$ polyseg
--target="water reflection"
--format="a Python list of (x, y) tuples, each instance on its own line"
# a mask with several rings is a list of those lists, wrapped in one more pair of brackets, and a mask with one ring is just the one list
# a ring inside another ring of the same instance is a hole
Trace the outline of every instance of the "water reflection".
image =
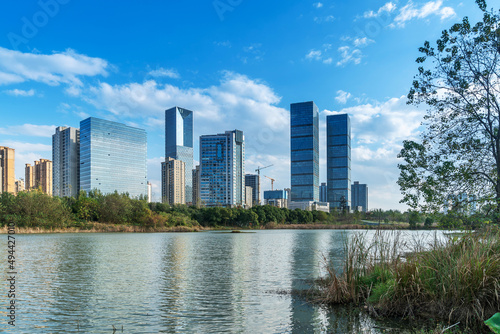
[[(325, 274), (324, 267), (325, 261), (340, 266), (343, 256), (343, 242), (352, 232), (329, 230), (282, 230), (240, 234), (215, 232), (179, 234), (70, 234), (20, 235), (16, 246), (19, 272), (17, 286), (19, 292), (16, 330), (7, 325), (5, 311), (1, 313), (0, 331), (10, 333), (112, 333), (112, 326), (130, 333), (376, 333), (373, 321), (358, 311), (348, 311), (344, 308), (324, 308), (308, 303), (300, 295), (288, 292), (308, 290), (313, 280)], [(1, 306), (4, 311), (7, 306), (7, 283), (4, 279), (0, 285), (2, 292)]]

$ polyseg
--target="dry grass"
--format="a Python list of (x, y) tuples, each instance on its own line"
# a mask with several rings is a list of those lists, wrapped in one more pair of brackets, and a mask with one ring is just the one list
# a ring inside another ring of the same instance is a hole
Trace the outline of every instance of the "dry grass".
[[(46, 229), (38, 227), (33, 227), (29, 228), (25, 227), (16, 228), (16, 234), (27, 234), (50, 233), (92, 233), (115, 232), (141, 233), (152, 232), (195, 232), (203, 230), (203, 228), (198, 226), (189, 227), (185, 226), (161, 227), (156, 228), (116, 224), (108, 224), (93, 222), (95, 223), (88, 223), (81, 227), (55, 228)], [(4, 234), (8, 233), (7, 227), (0, 227), (0, 234)]]

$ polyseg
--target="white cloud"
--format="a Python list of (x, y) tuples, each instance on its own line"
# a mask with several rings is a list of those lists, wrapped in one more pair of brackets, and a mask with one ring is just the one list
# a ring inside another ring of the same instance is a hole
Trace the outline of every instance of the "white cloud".
[(447, 18), (457, 15), (452, 7), (442, 7), (444, 1), (440, 0), (435, 1), (431, 1), (427, 2), (420, 7), (416, 6), (411, 0), (405, 6), (400, 9), (399, 14), (395, 17), (393, 26), (404, 27), (406, 22), (416, 18), (418, 19), (422, 19), (426, 18), (431, 15), (435, 15), (440, 17), (442, 21)]
[(316, 8), (320, 8), (324, 6), (323, 5), (321, 2), (317, 2), (312, 5)]
[(355, 47), (362, 47), (367, 46), (367, 45), (375, 42), (375, 41), (366, 37), (362, 37), (364, 38), (358, 38), (354, 39), (353, 43)]
[(317, 23), (329, 22), (333, 22), (335, 19), (336, 18), (332, 15), (327, 15), (329, 16), (321, 17), (314, 17), (314, 21)]
[(351, 96), (351, 94), (342, 90), (338, 90), (337, 92), (337, 96), (335, 98), (336, 101), (342, 104), (346, 104), (348, 100)]
[(3, 134), (13, 136), (19, 135), (26, 136), (48, 137), (49, 139), (55, 132), (55, 128), (58, 126), (52, 125), (42, 125), (26, 124), (22, 124), (24, 125), (10, 126), (4, 128), (0, 128), (0, 134)]
[(306, 56), (306, 59), (321, 60), (321, 58), (322, 52), (320, 50), (316, 50), (312, 49)]
[(27, 97), (34, 96), (35, 92), (33, 89), (27, 90), (14, 89), (12, 90), (7, 90), (3, 92), (7, 94), (9, 95)]
[(107, 75), (108, 62), (100, 58), (94, 58), (79, 54), (69, 48), (66, 52), (54, 53), (49, 55), (29, 53), (24, 53), (0, 47), (0, 85), (4, 85), (29, 81), (41, 82), (53, 86), (59, 85), (63, 83), (75, 86), (81, 86), (82, 84), (80, 77), (89, 76)]
[(159, 69), (153, 70), (148, 73), (148, 75), (155, 77), (167, 77), (176, 79), (181, 77), (175, 69), (167, 69), (160, 67)]
[(362, 52), (358, 49), (352, 48), (348, 46), (343, 46), (338, 48), (338, 52), (340, 53), (340, 57), (341, 59), (337, 62), (337, 66), (343, 66), (351, 62), (355, 64), (360, 64), (362, 57)]
[(364, 13), (363, 17), (366, 18), (370, 18), (377, 17), (383, 14), (384, 13), (389, 13), (395, 10), (396, 9), (396, 5), (394, 3), (390, 2), (388, 2), (378, 9), (376, 12), (372, 11), (368, 11)]
[(6, 146), (15, 149), (17, 155), (18, 152), (24, 153), (36, 151), (39, 152), (52, 152), (52, 147), (53, 146), (39, 143), (32, 144), (34, 143), (19, 142), (17, 141), (13, 141), (7, 140), (9, 141), (2, 141), (2, 146)]
[(334, 60), (330, 57), (323, 60), (324, 65), (325, 64), (331, 64), (333, 61)]

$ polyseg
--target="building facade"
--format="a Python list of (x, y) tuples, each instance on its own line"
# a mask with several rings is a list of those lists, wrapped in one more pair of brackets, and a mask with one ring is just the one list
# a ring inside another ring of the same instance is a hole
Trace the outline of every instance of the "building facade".
[(260, 205), (260, 180), (259, 175), (255, 174), (246, 174), (245, 177), (245, 186), (250, 186), (252, 189), (252, 205)]
[(53, 195), (61, 197), (76, 197), (79, 191), (80, 183), (80, 133), (79, 129), (71, 127), (57, 127), (55, 133), (52, 137), (52, 150), (53, 172)]
[(200, 137), (200, 198), (203, 206), (224, 206), (229, 207), (244, 206), (246, 202), (245, 197), (245, 149), (243, 132), (238, 130), (227, 131), (223, 134), (211, 135), (205, 135)]
[(8, 147), (0, 146), (0, 176), (1, 180), (0, 183), (1, 185), (0, 192), (8, 192), (14, 194), (15, 192), (15, 150)]
[(266, 205), (270, 205), (275, 206), (281, 208), (287, 208), (288, 206), (288, 192), (285, 190), (266, 190), (268, 191), (264, 191), (264, 204)]
[(186, 204), (185, 188), (185, 173), (186, 165), (184, 161), (178, 160), (171, 158), (167, 158), (165, 162), (162, 162), (162, 202), (167, 203), (171, 205), (182, 204)]
[(193, 205), (198, 206), (198, 207), (202, 205), (200, 195), (200, 180), (201, 175), (200, 170), (200, 165), (197, 165), (192, 171), (193, 195), (192, 197)]
[(21, 179), (15, 181), (15, 194), (19, 194), (18, 193), (25, 190), (25, 188), (24, 181)]
[(52, 195), (53, 185), (53, 164), (51, 160), (45, 159), (40, 159), (39, 161), (35, 161), (32, 167), (30, 163), (25, 165), (25, 189), (28, 190), (36, 189), (41, 191), (49, 195)]
[(25, 164), (25, 188), (26, 190), (30, 190), (35, 188), (35, 167), (30, 164)]
[(182, 108), (174, 107), (165, 111), (165, 157), (183, 161), (185, 164), (185, 193), (186, 203), (193, 203), (192, 194), (192, 187), (193, 151), (193, 111)]
[(351, 200), (351, 204), (354, 210), (360, 206), (363, 212), (367, 212), (368, 210), (368, 188), (366, 184), (359, 184), (358, 180), (353, 182), (355, 183), (351, 185), (351, 194), (352, 198)]
[(351, 206), (351, 134), (350, 117), (346, 114), (340, 114), (338, 115), (330, 115), (326, 117), (327, 127), (327, 202), (329, 202), (331, 208), (347, 209), (348, 211)]
[(326, 183), (321, 183), (320, 187), (319, 188), (320, 192), (320, 196), (319, 197), (320, 202), (327, 202), (327, 187)]
[(88, 192), (95, 189), (107, 194), (115, 192), (122, 193), (128, 193), (131, 198), (142, 196), (147, 197), (147, 168), (146, 164), (147, 150), (147, 138), (145, 130), (106, 120), (90, 117), (80, 122), (80, 189)]
[(313, 101), (297, 103), (290, 104), (291, 127), (291, 201), (319, 201), (319, 115), (318, 108)]
[(245, 208), (250, 209), (248, 208), (252, 208), (253, 204), (253, 188), (249, 186), (245, 186), (245, 199), (246, 203), (245, 204)]

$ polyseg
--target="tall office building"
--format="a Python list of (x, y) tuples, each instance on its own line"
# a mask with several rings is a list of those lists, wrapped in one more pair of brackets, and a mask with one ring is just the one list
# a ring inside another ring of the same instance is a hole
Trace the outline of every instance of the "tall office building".
[(201, 206), (200, 193), (200, 180), (201, 175), (200, 170), (200, 165), (197, 165), (192, 171), (193, 192), (192, 201), (193, 205), (197, 206)]
[(319, 115), (318, 108), (313, 101), (297, 103), (290, 104), (291, 124), (291, 201), (319, 201)]
[(53, 195), (61, 197), (76, 197), (79, 191), (80, 163), (80, 133), (79, 129), (71, 127), (57, 127), (55, 133), (52, 137), (53, 180)]
[(341, 114), (337, 115), (331, 115), (326, 117), (327, 127), (327, 200), (330, 204), (330, 208), (342, 208), (343, 206), (349, 209), (351, 205), (351, 136), (350, 118), (347, 114)]
[(326, 183), (321, 183), (321, 184), (319, 188), (320, 192), (319, 199), (320, 202), (327, 202), (327, 187)]
[(171, 158), (167, 158), (166, 162), (162, 162), (162, 202), (167, 203), (171, 205), (180, 204), (186, 204), (185, 193), (185, 171), (186, 165), (184, 161), (178, 160)]
[(53, 164), (51, 160), (45, 159), (40, 159), (39, 161), (35, 161), (33, 167), (29, 164), (25, 164), (25, 180), (26, 178), (25, 187), (26, 190), (38, 189), (47, 194), (52, 196), (53, 184)]
[(90, 117), (80, 122), (80, 189), (87, 192), (96, 189), (105, 194), (116, 192), (121, 193), (128, 193), (130, 197), (147, 196), (147, 167), (146, 163), (147, 151), (147, 136), (145, 130), (106, 120)]
[(152, 203), (152, 185), (150, 181), (147, 181), (147, 201), (148, 203)]
[(368, 188), (366, 184), (359, 184), (358, 180), (353, 182), (355, 183), (351, 185), (351, 202), (353, 210), (355, 210), (359, 207), (361, 207), (363, 212), (367, 212), (368, 208)]
[(252, 205), (260, 205), (260, 180), (259, 175), (255, 174), (246, 174), (245, 177), (245, 186), (249, 186), (252, 187)]
[(1, 184), (0, 192), (8, 192), (14, 194), (15, 192), (15, 150), (11, 148), (0, 146), (0, 176), (1, 180), (0, 184)]
[(174, 107), (165, 111), (165, 158), (171, 158), (185, 162), (185, 191), (186, 203), (192, 203), (192, 180), (193, 158), (193, 112), (184, 108)]
[(205, 135), (200, 137), (200, 167), (201, 171), (200, 184), (200, 198), (204, 206), (227, 206), (232, 207), (245, 205), (245, 179), (244, 172), (245, 168), (244, 164), (245, 160), (244, 136), (242, 131), (235, 130), (233, 131), (227, 131), (223, 134), (211, 135)]

